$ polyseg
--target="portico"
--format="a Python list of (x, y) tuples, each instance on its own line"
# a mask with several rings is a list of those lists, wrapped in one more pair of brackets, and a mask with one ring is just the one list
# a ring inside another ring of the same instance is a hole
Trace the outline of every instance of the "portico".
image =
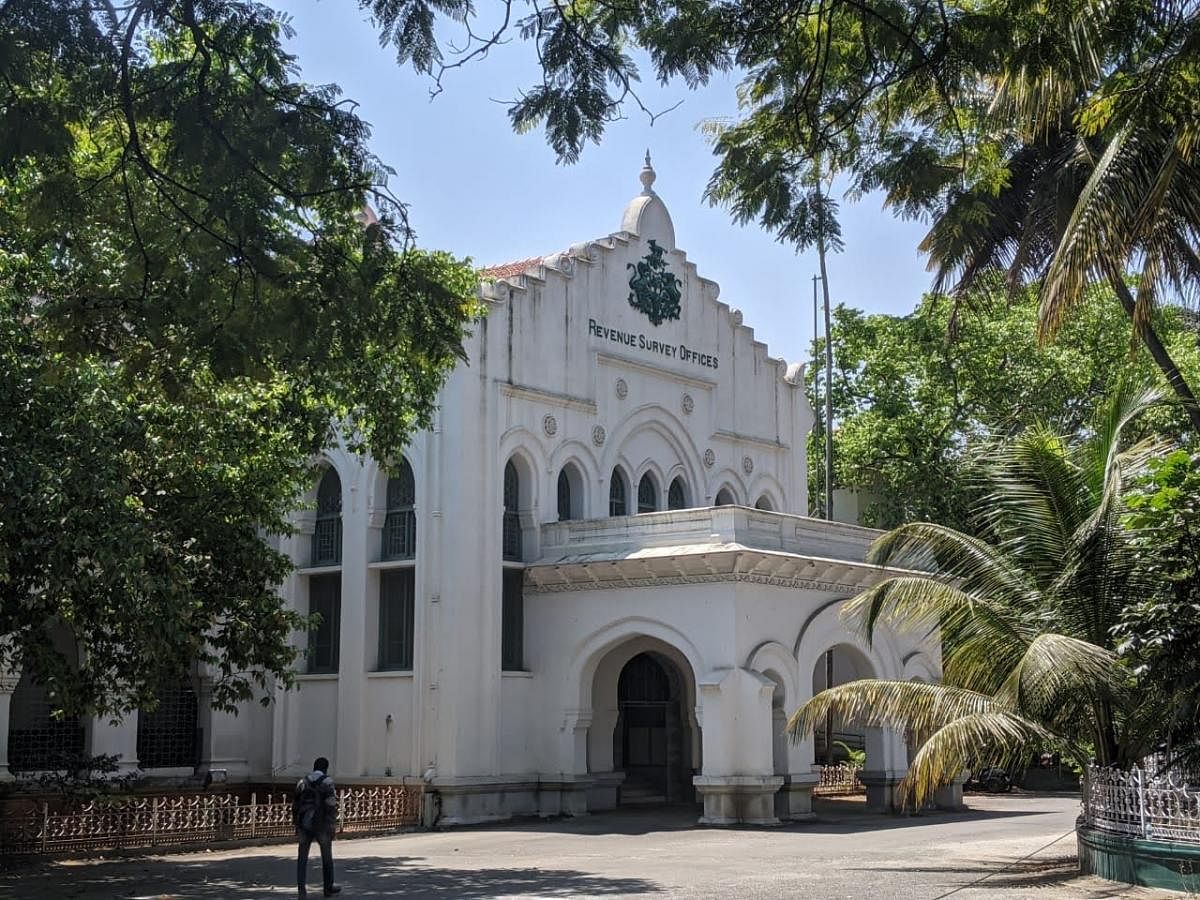
[[(669, 766), (692, 764), (691, 784), (703, 805), (701, 822), (767, 824), (810, 815), (815, 759), (811, 737), (792, 743), (782, 733), (786, 712), (811, 697), (813, 668), (831, 646), (848, 645), (869, 662), (876, 677), (901, 677), (904, 669), (893, 635), (882, 635), (870, 649), (837, 618), (838, 599), (852, 596), (884, 575), (862, 561), (873, 531), (786, 514), (730, 506), (665, 512), (606, 520), (556, 523), (542, 527), (542, 557), (526, 568), (526, 611), (532, 635), (545, 635), (545, 641), (532, 643), (529, 651), (546, 661), (545, 691), (533, 706), (541, 713), (527, 723), (545, 746), (555, 745), (553, 724), (571, 718), (577, 727), (547, 766), (590, 781), (588, 809), (610, 808), (623, 802), (636, 768), (617, 754), (624, 740), (618, 690), (623, 665), (645, 654), (660, 658), (683, 682), (677, 694), (685, 706), (673, 730), (663, 727), (663, 759)], [(900, 734), (874, 731), (868, 755), (872, 776), (891, 786), (904, 774), (906, 749)], [(881, 809), (891, 801), (883, 792), (871, 798)], [(917, 649), (908, 662), (937, 651), (929, 647)], [(682, 753), (668, 741), (683, 736)], [(563, 716), (543, 714), (556, 706)]]

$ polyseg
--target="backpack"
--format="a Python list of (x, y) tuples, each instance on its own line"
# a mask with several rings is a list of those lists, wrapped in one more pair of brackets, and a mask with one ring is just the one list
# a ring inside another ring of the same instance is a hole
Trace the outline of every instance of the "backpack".
[(297, 830), (310, 834), (316, 834), (325, 827), (326, 809), (323, 792), (318, 788), (324, 781), (327, 776), (323, 774), (315, 782), (305, 777), (296, 790), (293, 803), (293, 820)]

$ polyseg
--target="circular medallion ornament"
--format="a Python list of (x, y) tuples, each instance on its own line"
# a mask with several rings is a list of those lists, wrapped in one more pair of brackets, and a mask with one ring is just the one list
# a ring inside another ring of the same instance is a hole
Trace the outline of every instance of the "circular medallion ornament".
[(597, 425), (592, 428), (592, 439), (594, 444), (598, 447), (603, 445), (606, 439), (606, 432), (603, 426)]
[(628, 386), (624, 379), (618, 378), (615, 384), (615, 392), (618, 399), (625, 399), (628, 393)]
[(705, 450), (703, 457), (703, 461), (705, 466), (709, 468), (713, 467), (716, 459), (714, 451), (710, 448)]
[(742, 468), (746, 475), (752, 474), (754, 467), (753, 460), (748, 456), (744, 456), (742, 463)]
[(694, 398), (689, 394), (685, 392), (682, 396), (681, 403), (682, 411), (686, 414), (691, 414), (694, 409)]
[(543, 419), (543, 428), (546, 435), (551, 437), (555, 435), (558, 427), (556, 419), (553, 415), (547, 414)]

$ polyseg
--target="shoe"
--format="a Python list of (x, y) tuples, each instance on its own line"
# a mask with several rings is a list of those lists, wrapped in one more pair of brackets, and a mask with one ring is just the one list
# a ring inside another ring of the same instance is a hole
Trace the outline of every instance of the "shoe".
[(324, 896), (329, 897), (341, 893), (342, 889), (340, 886), (335, 885), (331, 887), (324, 890)]

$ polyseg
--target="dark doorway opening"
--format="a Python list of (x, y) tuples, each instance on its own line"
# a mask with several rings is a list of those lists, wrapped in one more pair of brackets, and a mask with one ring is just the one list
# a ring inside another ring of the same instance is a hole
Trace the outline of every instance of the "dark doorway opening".
[(693, 798), (686, 721), (682, 706), (683, 694), (682, 678), (673, 663), (657, 653), (643, 652), (629, 660), (621, 671), (618, 683), (618, 720), (614, 735), (614, 767), (626, 774), (620, 789), (620, 803), (627, 804), (690, 802)]

